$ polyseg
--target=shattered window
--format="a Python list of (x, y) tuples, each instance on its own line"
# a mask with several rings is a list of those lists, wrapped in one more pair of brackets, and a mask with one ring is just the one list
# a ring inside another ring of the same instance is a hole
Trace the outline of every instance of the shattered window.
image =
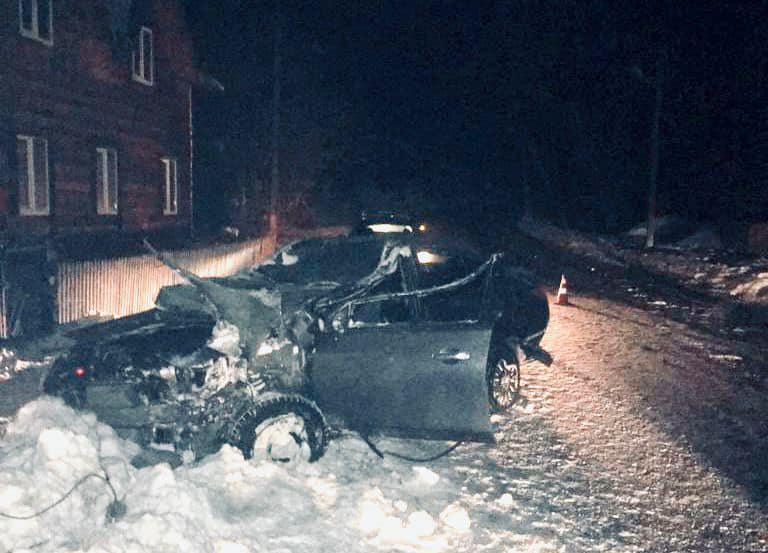
[(421, 306), (424, 319), (428, 321), (439, 322), (449, 322), (476, 321), (480, 319), (483, 302), (483, 279), (479, 278), (457, 289), (437, 293), (426, 296), (421, 299)]
[[(485, 278), (481, 276), (457, 289), (440, 292), (422, 297), (421, 306), (425, 320), (439, 322), (473, 321), (479, 319), (482, 311)], [(435, 250), (422, 250), (417, 253), (418, 266), (417, 271), (417, 288), (423, 289), (447, 284), (465, 277), (473, 272), (482, 264), (484, 260), (463, 253)]]
[(484, 260), (460, 253), (431, 248), (425, 248), (417, 251), (417, 288), (426, 288), (446, 284), (466, 276), (483, 263)]
[(352, 239), (336, 240), (308, 239), (294, 244), (277, 255), (273, 265), (264, 265), (258, 269), (274, 280), (305, 285), (310, 283), (327, 282), (340, 284), (354, 282), (370, 274), (377, 268), (382, 252), (383, 242), (375, 240), (356, 240)]
[[(411, 317), (411, 303), (413, 299), (405, 297), (398, 298), (386, 298), (373, 302), (361, 302), (352, 306), (350, 321), (350, 327), (358, 326), (387, 324), (408, 321)], [(404, 291), (402, 285), (402, 281), (399, 274), (393, 274), (373, 288), (369, 293), (369, 297), (391, 294)]]

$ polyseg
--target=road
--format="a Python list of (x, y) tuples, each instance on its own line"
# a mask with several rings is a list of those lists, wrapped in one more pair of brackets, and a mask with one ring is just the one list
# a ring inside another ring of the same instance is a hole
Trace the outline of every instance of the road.
[[(512, 412), (499, 418), (498, 446), (487, 452), (488, 464), (467, 471), (483, 454), (471, 445), (444, 462), (467, 489), (468, 502), (474, 497), (473, 515), (481, 529), (486, 520), (488, 533), (476, 532), (472, 547), (479, 551), (615, 551), (768, 552), (768, 482), (767, 445), (768, 400), (748, 365), (734, 357), (739, 345), (665, 318), (664, 313), (648, 312), (606, 299), (575, 297), (569, 307), (553, 306), (551, 323), (542, 345), (557, 358), (551, 369), (537, 363), (524, 365), (522, 401)], [(498, 524), (497, 517), (509, 518), (505, 524)]]

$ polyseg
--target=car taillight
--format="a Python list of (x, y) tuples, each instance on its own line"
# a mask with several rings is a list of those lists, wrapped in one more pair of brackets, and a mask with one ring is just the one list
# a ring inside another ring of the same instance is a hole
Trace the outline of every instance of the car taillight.
[(82, 366), (77, 366), (73, 371), (74, 376), (78, 378), (83, 378), (86, 374), (86, 369)]

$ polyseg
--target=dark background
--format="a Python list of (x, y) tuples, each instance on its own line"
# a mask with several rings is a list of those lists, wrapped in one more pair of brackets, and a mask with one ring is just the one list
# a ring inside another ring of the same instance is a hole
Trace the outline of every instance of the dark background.
[(197, 106), (197, 198), (209, 230), (227, 224), (258, 225), (269, 206), (275, 13), (278, 3), (281, 41), (280, 206), (286, 223), (319, 224), (352, 221), (362, 209), (398, 209), (490, 228), (513, 224), (526, 207), (536, 216), (582, 230), (619, 232), (643, 220), (647, 209), (651, 129), (657, 85), (662, 93), (659, 144), (658, 212), (716, 225), (725, 233), (740, 233), (748, 222), (768, 219), (766, 94), (768, 33), (765, 2), (510, 1), (486, 2), (443, 1), (377, 2), (222, 0), (218, 2), (188, 1), (188, 18), (196, 44), (199, 67), (222, 82), (226, 91), (206, 94)]

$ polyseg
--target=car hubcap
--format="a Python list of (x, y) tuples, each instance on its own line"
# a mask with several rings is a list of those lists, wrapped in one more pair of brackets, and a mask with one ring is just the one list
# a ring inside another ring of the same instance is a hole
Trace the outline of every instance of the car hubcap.
[(498, 409), (507, 409), (517, 400), (519, 393), (519, 366), (514, 362), (509, 362), (500, 358), (495, 368), (491, 384), (494, 398)]
[(308, 462), (311, 455), (307, 432), (304, 421), (301, 417), (295, 414), (286, 414), (266, 420), (256, 428), (253, 449), (253, 459), (266, 460), (285, 463)]

